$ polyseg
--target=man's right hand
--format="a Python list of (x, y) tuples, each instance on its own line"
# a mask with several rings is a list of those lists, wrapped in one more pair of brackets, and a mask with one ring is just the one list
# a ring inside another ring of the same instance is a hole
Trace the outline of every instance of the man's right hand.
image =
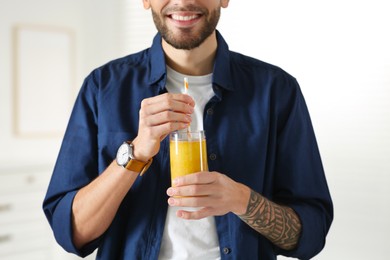
[(134, 148), (134, 155), (137, 160), (147, 161), (155, 155), (157, 154), (160, 148), (160, 142), (171, 132), (187, 128), (191, 121), (191, 114), (193, 113), (195, 104), (194, 100), (189, 95), (183, 94), (166, 93), (153, 97), (144, 99), (141, 103), (141, 107), (139, 113), (139, 123), (138, 136), (133, 140)]

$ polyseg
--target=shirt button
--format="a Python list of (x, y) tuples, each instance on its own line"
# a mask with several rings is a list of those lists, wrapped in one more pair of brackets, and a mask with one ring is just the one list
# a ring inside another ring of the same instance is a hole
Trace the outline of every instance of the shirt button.
[(231, 249), (227, 247), (223, 248), (223, 253), (226, 255), (230, 253), (231, 251)]
[(213, 154), (210, 154), (209, 158), (211, 159), (209, 160), (216, 160), (217, 156), (215, 153), (211, 153)]
[(210, 109), (207, 109), (207, 115), (213, 115), (214, 112), (212, 108), (208, 108)]

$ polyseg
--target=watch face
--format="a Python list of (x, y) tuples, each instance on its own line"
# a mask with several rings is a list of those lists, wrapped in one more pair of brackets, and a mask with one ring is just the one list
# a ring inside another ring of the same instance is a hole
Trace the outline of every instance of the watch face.
[(125, 143), (121, 145), (118, 150), (117, 153), (116, 159), (118, 164), (124, 166), (129, 160), (129, 145), (126, 143)]

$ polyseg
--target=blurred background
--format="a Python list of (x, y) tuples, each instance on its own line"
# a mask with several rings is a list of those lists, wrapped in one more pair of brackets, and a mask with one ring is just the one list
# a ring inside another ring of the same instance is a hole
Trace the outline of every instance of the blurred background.
[[(218, 28), (229, 44), (230, 49), (279, 66), (297, 78), (307, 102), (315, 129), (335, 207), (335, 218), (328, 237), (326, 247), (315, 259), (323, 260), (346, 259), (388, 259), (386, 252), (388, 240), (390, 212), (390, 22), (386, 0), (342, 0), (314, 1), (306, 0), (242, 1), (232, 0), (229, 7), (223, 10)], [(156, 32), (149, 11), (144, 11), (141, 0), (0, 0), (0, 259), (77, 259), (57, 246), (42, 211), (41, 206), (74, 100), (84, 79), (91, 70), (115, 58), (149, 47)]]

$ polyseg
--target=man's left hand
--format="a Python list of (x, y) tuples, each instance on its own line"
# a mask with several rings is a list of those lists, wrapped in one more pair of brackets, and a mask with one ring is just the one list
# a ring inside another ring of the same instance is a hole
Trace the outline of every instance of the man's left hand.
[(177, 210), (177, 216), (184, 219), (199, 219), (211, 216), (218, 216), (233, 212), (234, 214), (241, 215), (246, 213), (250, 195), (250, 188), (233, 180), (227, 176), (218, 172), (198, 172), (181, 177), (176, 178), (173, 182), (173, 187), (168, 188), (167, 193), (170, 197), (168, 201), (169, 206), (190, 207), (200, 207), (201, 209), (195, 211)]

